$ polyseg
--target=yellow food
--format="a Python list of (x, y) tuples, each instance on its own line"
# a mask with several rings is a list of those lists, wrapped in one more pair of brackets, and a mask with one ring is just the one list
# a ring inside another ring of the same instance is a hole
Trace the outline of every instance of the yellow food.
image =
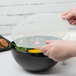
[(28, 50), (29, 53), (41, 53), (41, 51), (39, 50)]

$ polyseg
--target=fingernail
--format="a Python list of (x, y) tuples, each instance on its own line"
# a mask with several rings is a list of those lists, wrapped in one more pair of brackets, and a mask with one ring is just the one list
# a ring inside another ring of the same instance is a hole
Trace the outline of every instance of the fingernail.
[(47, 51), (44, 53), (43, 54), (47, 56), (48, 55), (48, 51)]
[(65, 20), (66, 20), (66, 17), (64, 16), (61, 17)]

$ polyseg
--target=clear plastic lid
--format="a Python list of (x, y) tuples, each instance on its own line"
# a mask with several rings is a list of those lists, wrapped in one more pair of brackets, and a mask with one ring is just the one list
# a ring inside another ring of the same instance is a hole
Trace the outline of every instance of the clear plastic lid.
[(15, 41), (18, 46), (29, 47), (35, 47), (39, 46), (39, 47), (45, 44), (45, 40), (53, 40), (62, 39), (62, 38), (68, 31), (69, 27), (68, 23), (64, 20), (62, 18), (60, 14), (55, 14), (57, 13), (53, 14), (52, 13), (50, 14), (39, 14), (30, 16), (22, 21), (14, 27), (13, 31), (12, 32), (12, 37), (13, 41)]

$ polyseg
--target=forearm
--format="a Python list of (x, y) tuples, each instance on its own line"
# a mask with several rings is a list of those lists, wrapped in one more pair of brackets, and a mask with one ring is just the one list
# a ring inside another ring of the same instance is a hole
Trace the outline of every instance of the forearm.
[(73, 57), (76, 57), (76, 41), (72, 41), (72, 43), (70, 47), (70, 50)]

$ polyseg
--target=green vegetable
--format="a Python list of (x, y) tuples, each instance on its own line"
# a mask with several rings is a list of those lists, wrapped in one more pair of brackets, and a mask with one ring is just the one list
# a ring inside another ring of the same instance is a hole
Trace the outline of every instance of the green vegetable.
[(14, 41), (12, 41), (9, 46), (10, 47), (14, 49), (15, 49), (16, 45)]
[(28, 48), (22, 47), (18, 47), (14, 41), (12, 42), (11, 42), (9, 46), (13, 49), (15, 49), (17, 51), (24, 52), (28, 52), (28, 50), (33, 50), (33, 48)]

